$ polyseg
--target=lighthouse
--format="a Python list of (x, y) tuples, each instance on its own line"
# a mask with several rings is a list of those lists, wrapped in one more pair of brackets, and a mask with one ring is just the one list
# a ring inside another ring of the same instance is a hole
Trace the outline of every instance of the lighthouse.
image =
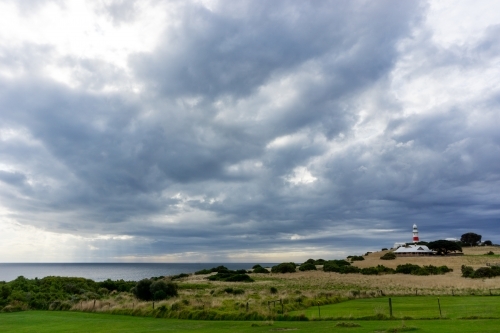
[(415, 243), (419, 242), (419, 239), (417, 226), (415, 223), (413, 226), (413, 242)]

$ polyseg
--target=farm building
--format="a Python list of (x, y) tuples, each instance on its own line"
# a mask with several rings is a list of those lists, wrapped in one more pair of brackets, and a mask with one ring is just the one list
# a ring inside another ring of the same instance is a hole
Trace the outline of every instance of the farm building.
[(436, 252), (429, 249), (427, 246), (423, 245), (409, 245), (405, 246), (402, 246), (393, 252), (396, 256), (432, 256), (436, 254)]

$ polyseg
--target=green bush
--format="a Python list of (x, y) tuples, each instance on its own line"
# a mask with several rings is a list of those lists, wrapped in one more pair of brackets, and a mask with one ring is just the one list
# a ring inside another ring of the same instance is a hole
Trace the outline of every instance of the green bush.
[(171, 280), (175, 280), (187, 277), (189, 277), (189, 274), (183, 273), (180, 274), (171, 276), (171, 278), (170, 276)]
[(152, 280), (148, 279), (143, 279), (138, 282), (136, 286), (132, 289), (133, 294), (139, 299), (142, 300), (147, 301), (151, 300), (153, 295), (152, 294), (150, 289), (151, 283), (152, 285)]
[(462, 278), (463, 277), (469, 278), (467, 277), (472, 277), (474, 273), (474, 269), (470, 266), (461, 265)]
[(335, 263), (331, 262), (326, 262), (323, 266), (323, 271), (328, 272), (338, 272), (340, 271), (340, 267)]
[(362, 261), (366, 259), (362, 256), (351, 256), (351, 261)]
[(272, 267), (271, 272), (274, 273), (292, 273), (296, 272), (296, 267), (295, 263), (290, 262), (286, 262)]
[(150, 290), (154, 300), (162, 300), (167, 298), (174, 297), (178, 295), (178, 288), (177, 284), (171, 282), (167, 282), (164, 280), (160, 280), (153, 282), (150, 287)]
[(355, 266), (341, 266), (339, 270), (339, 273), (343, 274), (358, 273), (360, 272), (360, 268), (359, 268)]
[(361, 274), (366, 275), (378, 275), (379, 273), (379, 271), (374, 267), (369, 267), (367, 268), (362, 268), (360, 271)]
[(392, 252), (389, 252), (385, 253), (382, 257), (381, 255), (380, 259), (385, 260), (392, 260), (396, 259), (396, 255)]
[(246, 274), (239, 274), (233, 271), (231, 272), (218, 273), (215, 275), (209, 276), (207, 279), (211, 281), (216, 281), (235, 282), (252, 282), (254, 281), (251, 277)]
[(270, 287), (270, 292), (271, 294), (275, 294), (279, 292), (278, 291), (277, 288), (273, 287)]
[(300, 271), (304, 271), (317, 270), (315, 265), (311, 263), (304, 263), (298, 267)]
[(253, 273), (265, 274), (269, 274), (270, 273), (268, 269), (267, 269), (263, 267), (259, 266), (255, 268), (254, 267)]

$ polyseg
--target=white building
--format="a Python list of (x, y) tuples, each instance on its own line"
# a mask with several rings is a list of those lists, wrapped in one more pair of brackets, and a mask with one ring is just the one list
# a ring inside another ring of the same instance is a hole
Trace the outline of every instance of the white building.
[(405, 246), (402, 246), (393, 252), (396, 256), (431, 256), (436, 254), (436, 252), (429, 249), (427, 246), (423, 245), (409, 245)]

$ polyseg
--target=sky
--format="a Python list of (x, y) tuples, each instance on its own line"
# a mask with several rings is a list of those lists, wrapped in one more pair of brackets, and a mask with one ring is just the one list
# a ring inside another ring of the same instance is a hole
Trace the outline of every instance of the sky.
[(413, 223), (418, 225), (421, 240), (433, 241), (473, 232), (500, 244), (500, 3), (495, 1), (263, 1), (168, 1), (2, 0), (0, 10), (0, 262), (274, 262), (340, 258), (392, 246), (396, 242), (411, 241)]

